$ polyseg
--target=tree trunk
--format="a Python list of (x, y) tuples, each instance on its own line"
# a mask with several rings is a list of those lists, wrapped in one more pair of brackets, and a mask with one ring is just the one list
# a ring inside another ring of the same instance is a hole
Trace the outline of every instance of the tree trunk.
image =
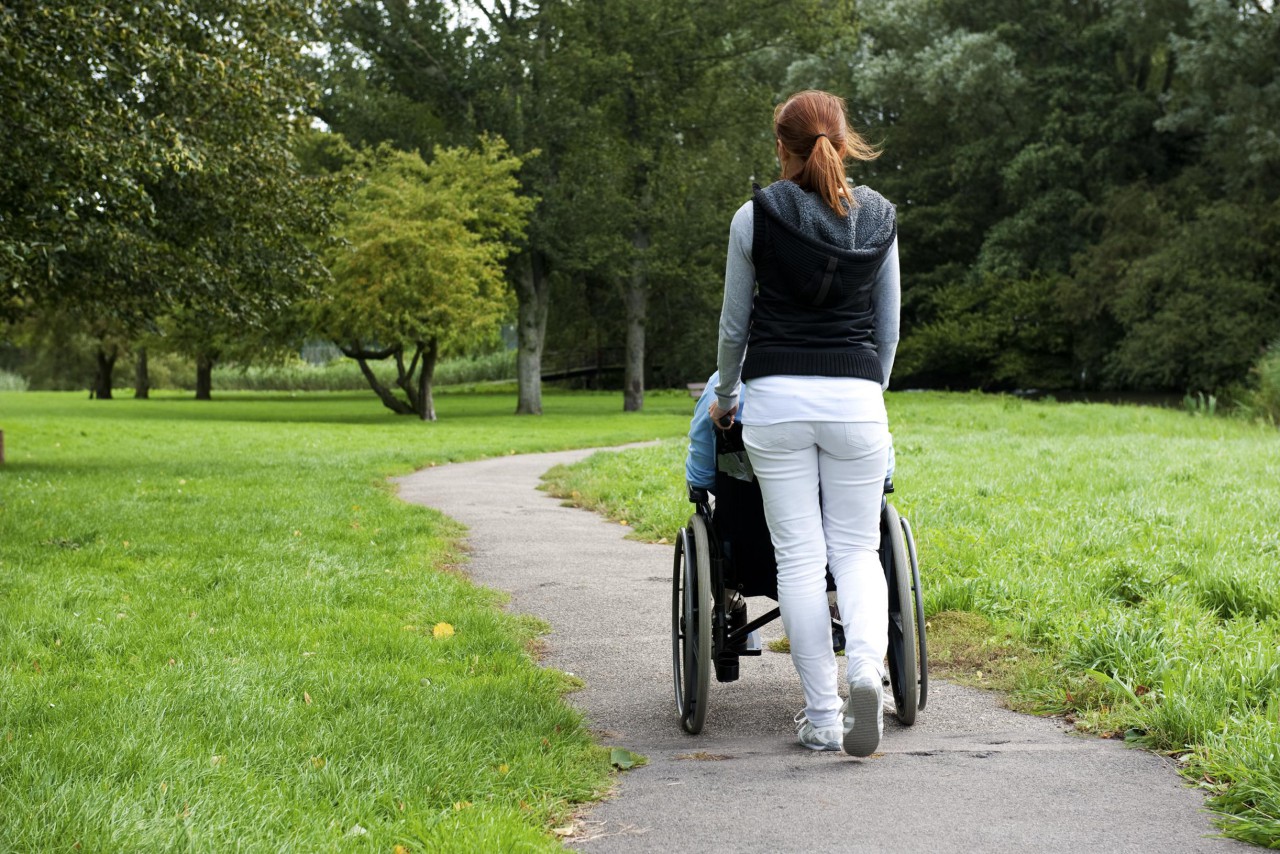
[(200, 353), (196, 360), (196, 381), (195, 400), (211, 400), (212, 381), (211, 377), (216, 355), (209, 353)]
[(518, 379), (518, 402), (516, 414), (542, 415), (541, 392), (542, 358), (548, 312), (550, 284), (543, 267), (543, 257), (539, 251), (530, 250), (522, 256), (517, 281), (518, 311), (518, 344), (517, 357)]
[(148, 399), (150, 389), (148, 363), (148, 356), (146, 348), (138, 348), (136, 356), (135, 383), (135, 399)]
[[(432, 387), (434, 372), (438, 357), (438, 340), (433, 338), (428, 342), (419, 342), (418, 346), (421, 357), (420, 372), (417, 379), (417, 393), (418, 415), (422, 420), (434, 422), (437, 418), (434, 406)], [(417, 362), (418, 355), (414, 354)]]
[(420, 361), (424, 353), (424, 345), (419, 341), (415, 347), (414, 355), (407, 369), (403, 360), (403, 348), (397, 348), (394, 353), (397, 370), (397, 384), (404, 393), (408, 401), (408, 408), (407, 413), (418, 414), (420, 410), (420, 390), (415, 375)]
[(396, 397), (392, 390), (382, 384), (367, 362), (371, 359), (380, 360), (396, 355), (399, 363), (399, 356), (395, 348), (390, 348), (380, 351), (369, 351), (356, 346), (340, 348), (344, 355), (357, 361), (362, 373), (372, 389), (379, 398), (385, 407), (397, 414), (413, 414), (415, 410)]
[(109, 348), (100, 344), (97, 350), (97, 366), (92, 396), (98, 399), (112, 399), (113, 373), (119, 350), (114, 346)]
[(632, 273), (624, 293), (626, 332), (624, 370), (624, 412), (642, 411), (644, 399), (645, 328), (646, 321), (648, 289), (646, 265), (647, 261), (646, 255), (650, 243), (648, 231), (643, 227), (638, 227), (633, 236), (633, 246), (636, 250), (632, 266)]
[(357, 357), (357, 361), (364, 376), (383, 404), (397, 414), (410, 414), (414, 411), (402, 401), (395, 397), (394, 393), (380, 382), (365, 359)]

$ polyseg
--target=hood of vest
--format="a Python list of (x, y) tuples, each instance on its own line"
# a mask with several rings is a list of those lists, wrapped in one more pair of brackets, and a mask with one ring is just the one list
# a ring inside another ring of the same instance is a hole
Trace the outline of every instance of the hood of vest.
[(856, 205), (843, 216), (836, 214), (816, 193), (808, 192), (792, 181), (780, 180), (764, 188), (755, 188), (755, 198), (768, 216), (785, 230), (817, 251), (832, 254), (851, 261), (873, 261), (877, 264), (891, 246), (897, 234), (895, 206), (880, 194), (865, 185), (851, 188)]

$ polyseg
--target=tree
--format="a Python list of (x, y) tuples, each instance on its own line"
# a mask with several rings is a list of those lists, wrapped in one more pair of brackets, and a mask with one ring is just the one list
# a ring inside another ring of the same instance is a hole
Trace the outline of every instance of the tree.
[[(1114, 191), (1138, 183), (1161, 183), (1175, 176), (1191, 155), (1185, 138), (1159, 127), (1160, 112), (1177, 82), (1171, 37), (1187, 30), (1190, 6), (1182, 0), (1127, 5), (1028, 0), (1014, 3), (900, 0), (862, 8), (861, 27), (853, 43), (834, 44), (827, 57), (853, 57), (853, 62), (826, 62), (803, 71), (825, 74), (812, 82), (849, 93), (857, 124), (882, 128), (885, 156), (865, 168), (865, 179), (899, 204), (904, 272), (904, 338), (898, 375), (920, 384), (1023, 386), (1049, 381), (1097, 383), (1102, 373), (1084, 356), (1106, 324), (1078, 324), (1069, 313), (1076, 259), (1099, 239)], [(1039, 306), (1043, 336), (1024, 336), (1034, 325), (1017, 319), (1029, 306)], [(993, 336), (980, 340), (950, 336)], [(1009, 359), (1006, 344), (1019, 353)]]
[[(278, 308), (308, 293), (323, 273), (307, 239), (324, 229), (325, 199), (299, 177), (290, 147), (296, 129), (293, 118), (310, 96), (298, 60), (313, 31), (306, 4), (284, 0), (245, 4), (205, 0), (175, 0), (165, 3), (40, 4), (23, 0), (0, 8), (0, 158), (5, 162), (0, 191), (0, 318), (50, 309), (95, 324), (109, 323), (113, 335), (126, 341), (156, 330), (160, 318), (178, 311), (229, 317), (242, 328), (260, 328)], [(103, 358), (100, 385), (110, 386), (111, 358)]]
[[(345, 355), (355, 360), (385, 406), (400, 414), (415, 414), (423, 420), (436, 420), (432, 394), (433, 373), (440, 354), (490, 340), (511, 309), (504, 264), (514, 242), (522, 236), (532, 201), (517, 194), (516, 173), (521, 163), (500, 139), (484, 138), (479, 150), (437, 148), (429, 166), (415, 153), (400, 152), (384, 146), (371, 155), (365, 181), (342, 212), (343, 221), (336, 234), (345, 243), (327, 255), (334, 279), (314, 308), (317, 327), (339, 344)], [(368, 362), (394, 358), (401, 398), (379, 381)]]
[[(482, 0), (465, 5), (466, 15), (441, 2), (346, 5), (334, 33), (341, 59), (330, 64), (321, 116), (353, 139), (388, 139), (411, 131), (451, 139), (485, 131), (501, 134), (519, 154), (538, 149), (521, 174), (526, 193), (542, 199), (508, 272), (519, 296), (520, 412), (540, 412), (538, 377), (548, 322), (561, 335), (578, 339), (584, 316), (575, 304), (559, 312), (552, 288), (587, 296), (589, 328), (597, 337), (626, 341), (625, 408), (638, 410), (643, 402), (648, 314), (655, 303), (699, 342), (707, 332), (689, 329), (687, 306), (703, 317), (722, 280), (724, 239), (731, 210), (747, 198), (757, 164), (772, 162), (767, 120), (791, 49), (809, 49), (848, 22), (848, 4), (811, 1), (786, 5), (764, 0), (688, 4), (674, 0), (591, 0), (587, 2)], [(387, 124), (399, 103), (411, 121)], [(371, 92), (377, 104), (356, 108), (352, 103)], [(617, 319), (598, 314), (605, 304), (617, 307)]]

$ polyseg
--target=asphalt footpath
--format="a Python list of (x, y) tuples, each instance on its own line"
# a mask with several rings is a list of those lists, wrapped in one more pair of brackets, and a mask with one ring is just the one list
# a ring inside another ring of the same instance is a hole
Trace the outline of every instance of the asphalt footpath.
[[(505, 457), (425, 469), (397, 480), (402, 499), (439, 510), (469, 527), (470, 575), (477, 583), (510, 592), (512, 611), (537, 615), (552, 624), (545, 664), (582, 677), (587, 686), (568, 699), (583, 710), (599, 742), (645, 754), (649, 764), (620, 774), (610, 797), (585, 811), (567, 845), (588, 853), (714, 850), (738, 852), (1124, 852), (1185, 852), (1247, 850), (1249, 846), (1217, 836), (1200, 791), (1187, 785), (1169, 760), (1107, 740), (1076, 735), (1060, 720), (1018, 714), (1002, 708), (998, 694), (931, 681), (927, 707), (908, 728), (887, 713), (881, 749), (869, 759), (809, 751), (795, 741), (793, 716), (803, 705), (801, 688), (787, 655), (774, 653), (743, 659), (737, 683), (711, 683), (706, 726), (698, 737), (683, 733), (676, 716), (671, 671), (670, 613), (673, 547), (625, 540), (628, 529), (585, 510), (568, 507), (537, 488), (546, 469), (585, 458), (592, 450)], [(752, 617), (773, 606), (767, 599), (749, 599)], [(764, 630), (766, 640), (782, 634), (777, 620)], [(928, 588), (928, 555), (922, 553), (922, 584)]]

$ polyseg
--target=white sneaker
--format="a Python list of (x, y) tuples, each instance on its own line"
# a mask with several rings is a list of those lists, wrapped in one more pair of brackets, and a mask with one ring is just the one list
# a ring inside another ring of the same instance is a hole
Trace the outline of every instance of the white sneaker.
[(842, 708), (843, 724), (842, 748), (851, 756), (865, 757), (871, 755), (879, 745), (883, 731), (883, 689), (880, 677), (873, 671), (862, 671), (850, 678), (849, 697)]
[(841, 747), (841, 730), (838, 724), (833, 725), (819, 729), (809, 722), (803, 710), (795, 715), (794, 719), (797, 726), (797, 733), (798, 739), (802, 745), (812, 750), (823, 751), (839, 751)]

